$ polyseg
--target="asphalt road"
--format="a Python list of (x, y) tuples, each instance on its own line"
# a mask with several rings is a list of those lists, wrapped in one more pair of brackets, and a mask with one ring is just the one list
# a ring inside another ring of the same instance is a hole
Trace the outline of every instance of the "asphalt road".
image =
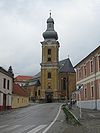
[(64, 113), (63, 113), (61, 109), (60, 110), (61, 103), (47, 103), (45, 104), (39, 104), (34, 106), (32, 105), (25, 108), (17, 109), (16, 109), (12, 111), (5, 112), (0, 114), (0, 133), (62, 133), (66, 124), (65, 119)]

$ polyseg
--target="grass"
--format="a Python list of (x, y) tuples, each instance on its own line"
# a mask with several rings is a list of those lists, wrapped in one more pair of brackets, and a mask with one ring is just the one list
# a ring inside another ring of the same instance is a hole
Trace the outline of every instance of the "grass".
[(68, 122), (69, 123), (72, 125), (81, 125), (79, 120), (77, 118), (67, 107), (63, 105), (62, 108), (66, 116), (66, 119)]

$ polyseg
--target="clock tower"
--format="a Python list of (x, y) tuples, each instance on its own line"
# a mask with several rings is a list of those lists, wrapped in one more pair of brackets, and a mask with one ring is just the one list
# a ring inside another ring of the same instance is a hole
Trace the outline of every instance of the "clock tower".
[(48, 19), (47, 20), (47, 28), (45, 32), (43, 34), (44, 41), (42, 43), (41, 41), (42, 47), (42, 54), (41, 71), (41, 100), (48, 102), (56, 101), (58, 98), (59, 80), (58, 81), (59, 77), (58, 79), (59, 74), (58, 70), (59, 66), (59, 45), (57, 32), (54, 29), (54, 21), (52, 17), (51, 16), (51, 12), (50, 15)]

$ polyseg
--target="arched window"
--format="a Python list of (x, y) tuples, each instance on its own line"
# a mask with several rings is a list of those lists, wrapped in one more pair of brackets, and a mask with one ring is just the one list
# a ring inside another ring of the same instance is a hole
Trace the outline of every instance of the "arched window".
[(63, 90), (66, 90), (66, 78), (63, 78)]
[(51, 61), (51, 57), (49, 57), (48, 60), (49, 63)]
[(48, 55), (51, 55), (51, 49), (48, 49)]
[(51, 76), (51, 72), (48, 72), (48, 77), (50, 80)]
[(40, 90), (38, 90), (38, 94), (40, 97)]

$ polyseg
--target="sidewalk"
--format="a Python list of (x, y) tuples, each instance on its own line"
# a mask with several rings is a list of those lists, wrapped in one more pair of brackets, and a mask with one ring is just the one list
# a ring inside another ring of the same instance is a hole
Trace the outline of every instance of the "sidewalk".
[(72, 126), (67, 128), (63, 133), (100, 133), (100, 111), (95, 110), (83, 109), (82, 110), (82, 116), (80, 119), (80, 113), (79, 108), (78, 108), (75, 106), (74, 105), (70, 111), (72, 111), (75, 116), (79, 119), (81, 124), (83, 125), (79, 126)]

